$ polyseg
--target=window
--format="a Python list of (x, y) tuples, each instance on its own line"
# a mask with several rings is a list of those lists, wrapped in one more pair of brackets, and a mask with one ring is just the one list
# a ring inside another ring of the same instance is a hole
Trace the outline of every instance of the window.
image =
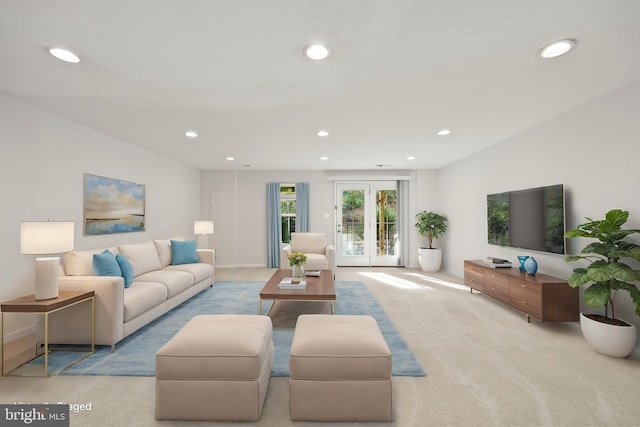
[(291, 233), (295, 231), (296, 211), (296, 199), (295, 184), (281, 184), (280, 189), (280, 198), (282, 233), (281, 240), (282, 238), (282, 243), (289, 243), (291, 238)]

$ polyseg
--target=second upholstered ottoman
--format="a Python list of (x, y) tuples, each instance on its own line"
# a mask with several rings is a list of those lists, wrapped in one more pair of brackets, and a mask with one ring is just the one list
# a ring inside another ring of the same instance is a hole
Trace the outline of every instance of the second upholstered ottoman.
[(290, 355), (290, 415), (292, 420), (325, 421), (389, 421), (393, 420), (391, 375), (392, 369), (392, 355), (375, 319), (370, 316), (336, 315), (300, 315), (297, 320)]
[(156, 352), (156, 419), (161, 420), (218, 420), (257, 421), (261, 414), (271, 373), (273, 361), (272, 324), (269, 317), (256, 315), (201, 315), (193, 318)]

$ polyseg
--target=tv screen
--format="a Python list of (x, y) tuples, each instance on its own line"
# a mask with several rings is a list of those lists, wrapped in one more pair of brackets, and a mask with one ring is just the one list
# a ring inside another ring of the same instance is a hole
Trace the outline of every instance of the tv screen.
[(487, 202), (488, 243), (498, 245), (561, 254), (565, 254), (565, 224), (564, 191), (563, 185), (548, 186), (488, 195)]

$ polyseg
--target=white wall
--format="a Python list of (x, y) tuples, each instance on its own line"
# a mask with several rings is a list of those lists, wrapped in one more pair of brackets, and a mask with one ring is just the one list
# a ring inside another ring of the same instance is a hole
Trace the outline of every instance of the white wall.
[[(434, 170), (419, 170), (415, 172), (415, 191), (412, 195), (414, 202), (409, 204), (413, 207), (410, 211), (410, 240), (411, 262), (410, 266), (418, 268), (418, 249), (421, 247), (427, 247), (428, 243), (427, 239), (419, 234), (415, 226), (416, 220), (415, 215), (419, 212), (426, 210), (431, 211), (435, 211), (444, 215), (438, 205), (438, 172)], [(433, 245), (436, 248), (444, 248), (444, 244), (442, 238), (434, 240)], [(442, 261), (441, 268), (446, 269), (445, 259)], [(449, 220), (446, 225), (449, 227)]]
[[(458, 276), (463, 277), (463, 259), (483, 259), (489, 256), (505, 258), (517, 263), (517, 254), (533, 255), (538, 260), (540, 272), (564, 278), (568, 278), (576, 263), (566, 264), (563, 256), (487, 245), (486, 194), (554, 184), (565, 184), (567, 230), (585, 221), (583, 217), (602, 218), (609, 209), (620, 208), (630, 211), (630, 219), (626, 227), (640, 229), (640, 82), (620, 89), (542, 124), (439, 171), (438, 176), (439, 209), (449, 218), (449, 229), (444, 239), (446, 270)], [(616, 316), (640, 326), (627, 293), (621, 293), (616, 300)], [(578, 253), (587, 240), (570, 239), (568, 243), (568, 253)], [(587, 308), (581, 300), (583, 310)]]
[[(196, 169), (101, 133), (11, 98), (0, 95), (0, 193), (2, 200), (0, 219), (3, 229), (0, 245), (0, 269), (2, 276), (0, 287), (0, 300), (4, 301), (34, 292), (34, 256), (20, 254), (19, 235), (20, 222), (28, 220), (73, 220), (75, 224), (75, 249), (95, 248), (124, 243), (139, 242), (154, 238), (179, 237), (193, 239), (193, 220), (197, 218), (200, 206), (200, 171)], [(83, 236), (83, 173), (99, 175), (144, 184), (146, 195), (146, 232), (98, 236)], [(7, 316), (7, 333), (11, 334), (25, 326), (25, 320), (17, 316)]]
[(210, 247), (216, 248), (217, 266), (267, 266), (266, 186), (268, 182), (292, 183), (297, 182), (310, 182), (310, 231), (326, 233), (329, 243), (334, 242), (334, 182), (330, 178), (341, 177), (347, 180), (378, 179), (387, 176), (410, 176), (410, 182), (410, 251), (410, 265), (417, 266), (417, 246), (425, 242), (418, 242), (419, 236), (413, 227), (415, 212), (424, 209), (435, 209), (437, 201), (436, 171), (267, 171), (234, 170), (230, 171), (203, 171), (201, 185), (201, 218), (215, 220), (215, 234), (209, 239)]
[[(210, 247), (216, 249), (217, 266), (267, 266), (267, 256), (266, 191), (268, 182), (292, 183), (299, 182), (309, 182), (310, 208), (309, 231), (326, 233), (329, 241), (333, 244), (333, 187), (326, 172), (316, 171), (252, 171), (246, 170), (232, 171), (203, 171), (201, 175), (201, 215), (203, 219), (215, 220), (215, 233), (210, 239)], [(324, 218), (325, 213), (329, 213), (329, 219)]]

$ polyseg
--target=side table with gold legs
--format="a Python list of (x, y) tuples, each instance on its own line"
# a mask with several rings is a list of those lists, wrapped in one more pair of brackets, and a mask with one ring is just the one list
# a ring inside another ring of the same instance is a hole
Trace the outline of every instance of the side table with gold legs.
[[(4, 342), (5, 330), (5, 313), (44, 314), (44, 375), (49, 377), (49, 344), (48, 340), (49, 326), (49, 315), (57, 311), (65, 309), (80, 303), (87, 302), (91, 302), (91, 350), (88, 352), (84, 350), (64, 350), (67, 351), (82, 351), (84, 354), (79, 358), (54, 373), (56, 375), (94, 353), (95, 349), (95, 291), (60, 291), (57, 298), (45, 300), (35, 300), (35, 295), (29, 295), (1, 303), (2, 321), (2, 342)], [(5, 369), (5, 362), (4, 345), (2, 345), (2, 376), (8, 375), (11, 371), (7, 372)], [(41, 356), (37, 354), (34, 359)]]

